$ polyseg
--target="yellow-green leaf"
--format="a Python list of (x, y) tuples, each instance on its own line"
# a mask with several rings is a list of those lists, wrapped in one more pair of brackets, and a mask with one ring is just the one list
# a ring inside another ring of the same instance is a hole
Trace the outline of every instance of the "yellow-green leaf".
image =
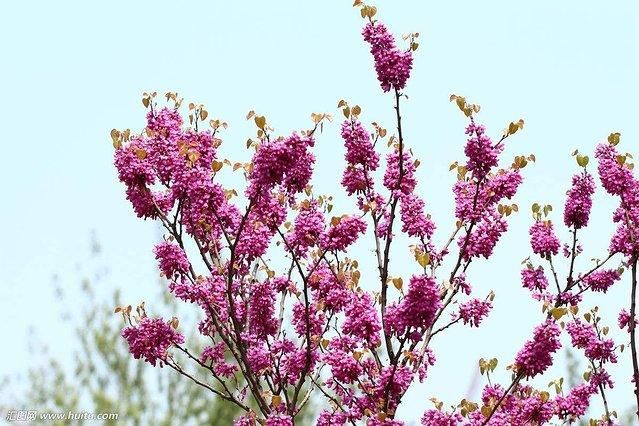
[(266, 124), (266, 120), (264, 116), (256, 116), (254, 120), (258, 128), (264, 130), (265, 124)]

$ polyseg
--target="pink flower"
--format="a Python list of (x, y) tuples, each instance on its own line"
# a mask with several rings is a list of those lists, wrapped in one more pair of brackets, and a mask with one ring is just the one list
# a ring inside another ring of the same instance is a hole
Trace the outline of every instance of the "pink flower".
[(331, 340), (324, 358), (325, 362), (330, 366), (333, 379), (348, 384), (355, 382), (361, 374), (363, 369), (358, 360), (355, 359), (353, 352), (356, 348), (356, 340), (348, 336), (340, 337)]
[(290, 195), (294, 195), (304, 190), (310, 179), (315, 159), (308, 149), (314, 145), (314, 139), (309, 136), (301, 136), (294, 132), (290, 137), (262, 143), (253, 157), (252, 163), (253, 167), (249, 176), (250, 184), (246, 194), (250, 198), (255, 198), (259, 193), (272, 190), (278, 185)]
[(558, 253), (560, 245), (559, 241), (555, 235), (552, 222), (550, 221), (536, 221), (531, 227), (529, 231), (531, 238), (530, 242), (533, 252), (543, 257), (549, 257)]
[[(493, 426), (511, 425), (516, 426), (527, 426), (531, 424), (540, 425), (547, 424), (556, 413), (556, 405), (553, 400), (541, 396), (540, 392), (529, 386), (520, 384), (508, 395), (504, 397), (500, 406), (486, 425)], [(502, 398), (505, 392), (504, 388), (499, 385), (492, 386), (488, 385), (484, 389), (482, 393), (482, 403), (489, 406)], [(480, 426), (484, 424), (485, 418), (479, 409), (467, 415), (470, 421), (463, 424), (466, 426)]]
[(472, 291), (472, 287), (470, 283), (467, 282), (467, 278), (465, 273), (462, 273), (453, 278), (453, 283), (454, 287), (459, 288), (464, 294), (469, 295), (470, 295)]
[(277, 332), (278, 322), (274, 315), (275, 311), (275, 290), (272, 281), (268, 280), (263, 282), (255, 282), (251, 285), (250, 292), (250, 296), (248, 306), (248, 316), (250, 333), (258, 339), (265, 339), (269, 336), (273, 336)]
[(437, 311), (441, 306), (441, 302), (439, 298), (439, 290), (437, 285), (433, 278), (425, 275), (411, 277), (408, 290), (403, 300), (399, 303), (388, 306), (385, 319), (385, 323), (388, 328), (399, 336), (410, 331), (419, 331), (424, 332), (427, 328), (431, 326)]
[(421, 419), (421, 424), (424, 426), (457, 426), (463, 421), (463, 417), (458, 413), (449, 413), (433, 409), (428, 409), (424, 414)]
[(183, 249), (176, 244), (165, 241), (155, 246), (154, 250), (156, 258), (159, 262), (159, 267), (162, 272), (167, 278), (171, 278), (177, 275), (182, 275), (188, 272), (190, 265), (185, 253)]
[(493, 175), (488, 176), (486, 182), (484, 190), (482, 192), (482, 197), (486, 206), (496, 203), (504, 199), (510, 199), (514, 197), (518, 188), (524, 180), (519, 170), (506, 170), (500, 169)]
[(275, 193), (269, 192), (262, 192), (255, 200), (255, 204), (249, 213), (246, 222), (246, 226), (243, 227), (236, 248), (236, 257), (248, 263), (265, 254), (276, 231), (279, 226), (286, 218), (286, 209), (283, 202), (279, 199)]
[(620, 223), (612, 237), (609, 247), (609, 251), (612, 253), (622, 253), (629, 257), (633, 255), (639, 248), (639, 241), (633, 243), (633, 233), (629, 232), (627, 225), (624, 223)]
[(474, 257), (480, 257), (489, 258), (501, 236), (507, 229), (507, 223), (496, 210), (486, 213), (477, 226), (468, 237), (463, 235), (457, 240), (460, 250), (465, 248), (463, 256), (466, 261)]
[[(567, 244), (562, 245), (562, 253), (564, 257), (569, 258), (572, 256), (572, 251), (571, 247)], [(583, 252), (583, 248), (581, 244), (578, 243), (575, 247), (575, 257)]]
[(271, 360), (269, 354), (264, 344), (260, 344), (258, 345), (252, 345), (247, 351), (247, 357), (248, 363), (253, 371), (259, 374), (261, 372), (270, 368), (271, 364)]
[(529, 266), (521, 271), (521, 274), (523, 287), (528, 289), (531, 291), (542, 291), (546, 289), (548, 285), (548, 282), (544, 272), (543, 268), (540, 266), (535, 269), (531, 266)]
[(496, 210), (497, 204), (504, 199), (511, 199), (516, 193), (523, 180), (522, 176), (518, 170), (505, 170), (499, 169), (496, 173), (487, 175), (480, 184), (472, 180), (458, 180), (453, 187), (453, 191), (455, 198), (455, 214), (458, 219), (464, 221), (472, 221), (476, 222), (480, 221), (487, 212)]
[(459, 306), (459, 316), (462, 320), (464, 324), (470, 324), (471, 327), (478, 327), (483, 318), (487, 317), (492, 307), (492, 303), (489, 301), (476, 298), (464, 303)]
[(155, 181), (155, 174), (152, 165), (147, 159), (148, 142), (141, 137), (134, 138), (126, 145), (115, 151), (115, 165), (118, 171), (119, 180), (129, 186), (153, 184)]
[(214, 346), (205, 346), (200, 357), (200, 362), (206, 363), (209, 361), (216, 363), (224, 360), (225, 343), (221, 342), (217, 342)]
[(350, 301), (351, 296), (350, 291), (347, 287), (346, 279), (347, 275), (344, 275), (344, 279), (337, 275), (326, 265), (321, 265), (315, 269), (313, 273), (309, 278), (308, 282), (309, 286), (313, 291), (313, 297), (315, 301), (324, 305), (324, 309), (327, 313), (336, 312), (340, 312)]
[(316, 308), (314, 305), (309, 305), (308, 310), (302, 302), (297, 302), (293, 307), (293, 314), (292, 323), (299, 337), (304, 337), (308, 330), (309, 336), (321, 336), (326, 320), (324, 313)]
[(599, 292), (605, 292), (617, 281), (621, 278), (621, 276), (618, 270), (606, 269), (601, 269), (592, 273), (584, 278), (583, 281), (585, 285), (590, 287), (592, 291)]
[(365, 192), (372, 188), (372, 181), (366, 170), (360, 166), (348, 165), (344, 171), (341, 183), (346, 190), (348, 195), (351, 195), (355, 193)]
[(366, 222), (362, 219), (358, 217), (347, 216), (341, 218), (338, 223), (328, 229), (325, 233), (320, 236), (320, 245), (324, 250), (331, 251), (344, 251), (345, 249), (356, 241), (360, 234), (364, 233), (366, 229)]
[(150, 110), (147, 115), (147, 128), (158, 135), (166, 138), (170, 138), (179, 134), (183, 122), (180, 113), (175, 109), (164, 107), (154, 113)]
[(402, 231), (412, 237), (416, 237), (422, 240), (430, 239), (434, 231), (435, 226), (430, 217), (430, 215), (425, 215), (424, 210), (424, 202), (417, 196), (413, 194), (409, 194), (400, 196), (400, 209), (402, 225)]
[(144, 357), (144, 360), (154, 366), (159, 359), (161, 367), (166, 359), (168, 349), (174, 344), (180, 344), (184, 342), (184, 337), (173, 329), (171, 325), (160, 318), (152, 319), (145, 317), (137, 325), (128, 327), (122, 331), (122, 335), (129, 345), (129, 350), (136, 360)]
[(372, 143), (370, 134), (358, 120), (346, 120), (342, 123), (341, 130), (341, 136), (344, 141), (346, 151), (345, 158), (348, 163), (352, 165), (362, 165), (367, 171), (372, 171), (376, 170), (379, 164), (379, 156), (375, 151)]
[(479, 189), (473, 182), (466, 180), (458, 180), (453, 187), (453, 192), (455, 199), (455, 216), (461, 221), (476, 221), (481, 218), (480, 209), (477, 208), (477, 204), (474, 199), (479, 196)]
[(292, 247), (298, 257), (304, 257), (308, 249), (316, 245), (320, 236), (325, 230), (324, 216), (318, 208), (318, 202), (314, 200), (309, 202), (304, 202), (300, 205), (299, 212), (295, 220), (293, 231), (286, 237), (288, 245)]
[(265, 426), (293, 426), (293, 422), (290, 416), (283, 414), (271, 414), (266, 418)]
[(370, 417), (366, 423), (366, 426), (405, 426), (405, 423), (399, 420), (393, 419), (386, 417), (382, 420), (381, 421), (379, 417)]
[(257, 424), (255, 420), (255, 415), (256, 414), (252, 413), (251, 414), (247, 414), (239, 417), (234, 421), (233, 425), (236, 426), (256, 426)]
[(567, 227), (572, 227), (579, 229), (587, 226), (592, 205), (592, 196), (595, 190), (595, 184), (592, 175), (584, 171), (582, 174), (573, 175), (571, 188), (567, 193), (567, 199), (564, 211), (564, 222)]
[(560, 305), (567, 305), (574, 306), (578, 305), (578, 303), (582, 301), (582, 295), (578, 293), (576, 294), (570, 291), (563, 291), (557, 295), (556, 300)]
[(362, 340), (367, 343), (369, 347), (376, 347), (380, 342), (380, 338), (379, 333), (381, 329), (380, 320), (376, 309), (374, 308), (371, 296), (367, 292), (360, 295), (353, 294), (351, 303), (346, 307), (345, 312), (346, 317), (342, 329), (343, 333)]
[(393, 409), (397, 406), (398, 400), (406, 391), (412, 382), (413, 380), (413, 372), (408, 367), (400, 366), (385, 366), (382, 370), (373, 394), (376, 401), (378, 401), (387, 396), (389, 408)]
[(610, 389), (614, 388), (614, 383), (611, 378), (608, 372), (602, 368), (592, 374), (590, 380), (590, 385), (597, 389), (600, 385), (604, 388), (610, 388)]
[(291, 384), (299, 381), (302, 372), (307, 364), (309, 371), (313, 371), (315, 365), (319, 358), (318, 351), (315, 349), (311, 350), (309, 359), (306, 347), (302, 347), (297, 349), (292, 349), (288, 347), (285, 347), (275, 355), (282, 357), (280, 373), (283, 375), (282, 384)]
[(464, 151), (468, 160), (466, 167), (471, 172), (473, 177), (478, 181), (482, 180), (487, 175), (491, 168), (497, 166), (498, 155), (501, 151), (503, 145), (498, 148), (493, 147), (492, 141), (485, 133), (485, 127), (471, 122), (466, 129), (466, 133), (469, 137)]
[(382, 22), (375, 22), (373, 23), (367, 23), (363, 30), (363, 39), (371, 45), (371, 52), (373, 56), (378, 79), (384, 92), (388, 92), (392, 88), (399, 90), (403, 89), (410, 74), (413, 59), (411, 50), (402, 52), (397, 49), (394, 38)]
[(414, 191), (417, 183), (414, 174), (416, 169), (415, 164), (408, 152), (404, 151), (402, 157), (401, 182), (400, 178), (399, 150), (395, 150), (387, 155), (387, 167), (384, 175), (383, 182), (384, 186), (390, 191), (398, 195), (403, 194), (405, 195), (410, 194)]
[(622, 309), (619, 314), (618, 317), (618, 322), (619, 328), (623, 330), (627, 327), (628, 331), (632, 331), (633, 325), (635, 321), (631, 321), (631, 317), (627, 310), (626, 309)]
[(617, 160), (618, 153), (615, 146), (608, 144), (601, 144), (596, 147), (595, 156), (598, 160), (598, 171), (600, 179), (605, 190), (612, 195), (622, 195), (628, 189), (634, 185), (632, 174), (631, 170), (624, 164), (620, 164)]
[(322, 411), (317, 421), (316, 426), (342, 426), (346, 425), (348, 421), (348, 417), (346, 414), (339, 411), (334, 412), (326, 411)]
[(567, 396), (557, 395), (556, 399), (555, 399), (559, 413), (559, 417), (563, 419), (577, 419), (584, 415), (588, 408), (590, 403), (590, 398), (597, 390), (588, 384), (582, 384), (572, 388)]
[(605, 362), (616, 362), (617, 360), (614, 350), (614, 342), (610, 339), (600, 339), (597, 334), (592, 325), (585, 323), (578, 319), (574, 321), (566, 324), (566, 330), (571, 337), (573, 346), (584, 350), (587, 357), (591, 360)]
[(545, 371), (552, 363), (552, 354), (558, 350), (561, 346), (558, 338), (560, 334), (560, 330), (556, 323), (550, 320), (547, 320), (535, 328), (532, 339), (526, 342), (524, 346), (518, 353), (515, 359), (515, 363), (518, 373), (531, 378)]

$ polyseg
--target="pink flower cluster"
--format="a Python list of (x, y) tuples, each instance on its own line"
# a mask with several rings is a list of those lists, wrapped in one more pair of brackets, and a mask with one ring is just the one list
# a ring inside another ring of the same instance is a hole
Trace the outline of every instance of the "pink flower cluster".
[(371, 22), (366, 25), (363, 30), (363, 34), (364, 40), (370, 44), (378, 79), (384, 92), (388, 92), (392, 88), (396, 90), (400, 90), (404, 88), (410, 74), (413, 60), (411, 50), (401, 51), (396, 47), (394, 38), (383, 23), (379, 22)]
[(491, 256), (493, 251), (501, 236), (507, 229), (507, 221), (496, 211), (489, 211), (484, 217), (476, 228), (467, 238), (462, 237), (458, 239), (458, 245), (464, 252), (464, 259), (468, 260), (474, 257), (483, 257), (487, 259)]
[(358, 217), (349, 216), (345, 217), (342, 217), (336, 225), (332, 226), (324, 233), (320, 237), (320, 246), (327, 251), (344, 251), (352, 244), (356, 241), (360, 234), (364, 233), (366, 229), (366, 222)]
[(599, 161), (598, 171), (601, 183), (608, 193), (619, 196), (620, 200), (620, 205), (613, 215), (613, 221), (619, 223), (610, 243), (610, 253), (622, 253), (629, 257), (639, 253), (639, 240), (636, 235), (639, 228), (639, 181), (633, 177), (630, 167), (625, 163), (617, 160), (621, 157), (617, 152), (616, 147), (610, 144), (602, 144), (597, 147), (595, 155)]
[(590, 360), (603, 362), (610, 362), (615, 363), (617, 360), (615, 352), (614, 354), (615, 347), (614, 342), (610, 339), (600, 338), (592, 325), (577, 319), (566, 324), (566, 329), (571, 338), (573, 346), (580, 349), (584, 349), (585, 354)]
[(411, 193), (400, 197), (400, 210), (402, 225), (402, 232), (403, 232), (412, 237), (416, 237), (423, 241), (430, 239), (435, 229), (435, 225), (431, 219), (430, 215), (426, 215), (424, 211), (424, 202), (416, 195)]
[(419, 332), (419, 336), (431, 325), (437, 311), (441, 306), (439, 289), (433, 278), (423, 275), (411, 277), (406, 295), (401, 302), (389, 306), (386, 313), (385, 324), (389, 330), (398, 336), (402, 336), (406, 333), (411, 332)]
[(476, 298), (464, 303), (459, 306), (459, 316), (464, 324), (470, 324), (471, 327), (478, 327), (482, 320), (489, 314), (493, 304), (489, 301)]
[(572, 185), (570, 189), (567, 193), (567, 198), (564, 210), (564, 222), (567, 227), (574, 227), (574, 229), (579, 229), (587, 226), (592, 206), (592, 196), (595, 190), (595, 184), (592, 175), (584, 171), (582, 174), (574, 175), (572, 179)]
[(297, 256), (301, 257), (305, 257), (307, 251), (318, 243), (320, 237), (323, 233), (325, 229), (325, 221), (323, 213), (319, 209), (318, 202), (314, 199), (313, 201), (304, 203), (300, 206), (299, 211), (295, 219), (293, 231), (287, 237), (288, 244), (294, 249)]
[(230, 362), (226, 362), (224, 354), (225, 350), (225, 345), (222, 341), (211, 346), (206, 346), (203, 350), (199, 360), (203, 363), (208, 363), (213, 365), (213, 369), (216, 374), (222, 377), (231, 377), (238, 371), (238, 367)]
[(265, 426), (293, 426), (293, 422), (290, 416), (283, 414), (272, 414), (266, 419)]
[(625, 161), (626, 156), (620, 156), (613, 144), (599, 144), (596, 150), (595, 155), (598, 160), (598, 170), (601, 183), (607, 192), (620, 197), (620, 205), (613, 215), (613, 221), (619, 224), (610, 244), (610, 253), (622, 253), (629, 257), (639, 252), (639, 240), (636, 235), (639, 228), (639, 182), (632, 174), (631, 168)]
[(619, 196), (623, 195), (633, 187), (636, 183), (629, 168), (625, 164), (620, 164), (617, 160), (618, 153), (615, 146), (608, 144), (601, 144), (596, 147), (595, 155), (598, 160), (598, 172), (603, 187), (610, 194)]
[(475, 182), (471, 180), (459, 180), (453, 187), (456, 207), (455, 214), (458, 219), (467, 222), (473, 221), (477, 222), (481, 220), (486, 211), (495, 210), (495, 206), (503, 199), (510, 199), (515, 195), (517, 190), (523, 179), (518, 170), (500, 170), (489, 176), (482, 182)]
[(416, 170), (415, 162), (411, 157), (410, 153), (405, 151), (402, 153), (401, 170), (400, 169), (400, 158), (399, 151), (396, 149), (386, 156), (387, 165), (383, 180), (384, 186), (393, 193), (398, 195), (403, 195), (411, 194), (414, 190), (416, 186), (415, 170)]
[(554, 232), (552, 221), (545, 221), (537, 220), (531, 227), (529, 231), (531, 247), (534, 253), (539, 255), (542, 257), (549, 257), (558, 254), (560, 243)]
[(350, 301), (351, 296), (350, 291), (347, 286), (346, 279), (351, 277), (345, 273), (343, 279), (332, 271), (325, 265), (319, 265), (313, 272), (308, 281), (313, 295), (313, 299), (318, 303), (323, 304), (325, 311), (329, 313), (340, 313)]
[(545, 290), (548, 286), (548, 282), (543, 269), (541, 266), (534, 268), (530, 265), (521, 271), (521, 275), (523, 287), (526, 288), (532, 292), (540, 292)]
[(363, 368), (359, 361), (352, 355), (357, 347), (357, 340), (348, 336), (343, 337), (332, 339), (329, 345), (328, 350), (324, 358), (326, 362), (331, 368), (331, 372), (334, 380), (347, 384), (355, 382), (362, 375)]
[(338, 411), (322, 411), (316, 423), (316, 426), (342, 426), (348, 423), (348, 417), (345, 413)]
[[(597, 394), (600, 386), (604, 388), (612, 388), (613, 384), (607, 372), (600, 370), (590, 376), (590, 381), (579, 385), (571, 389), (566, 396), (558, 395), (555, 399), (557, 413), (560, 419), (565, 419), (571, 422), (581, 418), (586, 412), (589, 406), (591, 396)], [(614, 423), (602, 421), (598, 424), (612, 424)]]
[(583, 278), (583, 283), (587, 286), (593, 291), (598, 292), (606, 292), (616, 281), (620, 280), (621, 276), (619, 270), (614, 269), (600, 269), (595, 271), (588, 275)]
[(279, 186), (287, 193), (292, 195), (303, 191), (311, 178), (315, 157), (309, 150), (314, 144), (314, 138), (307, 136), (301, 136), (295, 132), (290, 137), (277, 139), (273, 141), (263, 141), (252, 160), (253, 168), (249, 177), (250, 184), (247, 190), (247, 196), (252, 199), (265, 191), (269, 191)]
[(630, 331), (634, 328), (634, 324), (636, 324), (636, 317), (633, 321), (630, 314), (626, 309), (622, 309), (619, 314), (618, 317), (618, 322), (619, 328), (623, 330), (623, 329), (627, 328), (629, 332)]
[[(456, 182), (453, 188), (455, 199), (455, 215), (461, 223), (472, 224), (470, 234), (459, 236), (457, 243), (463, 254), (464, 260), (469, 260), (474, 257), (482, 257), (489, 258), (500, 238), (507, 231), (507, 222), (498, 209), (498, 203), (504, 199), (512, 199), (522, 181), (522, 177), (518, 169), (494, 169), (498, 164), (498, 158), (503, 149), (503, 145), (494, 145), (485, 132), (485, 127), (472, 121), (466, 129), (466, 133), (469, 137), (465, 149), (467, 161), (464, 171), (464, 175)], [(466, 171), (471, 171), (470, 178), (465, 176)]]
[(341, 136), (345, 143), (346, 152), (345, 159), (349, 164), (362, 166), (368, 170), (375, 171), (379, 164), (379, 155), (375, 151), (370, 139), (370, 134), (364, 127), (360, 121), (353, 119), (351, 120), (346, 120), (342, 123), (341, 130)]
[(484, 179), (490, 170), (498, 164), (498, 156), (504, 146), (494, 147), (491, 140), (485, 132), (485, 127), (482, 125), (476, 125), (473, 120), (466, 128), (466, 134), (470, 136), (464, 150), (467, 160), (467, 169), (471, 172), (473, 177), (478, 181)]
[(380, 342), (380, 338), (379, 333), (382, 327), (377, 311), (374, 307), (372, 298), (367, 292), (359, 295), (353, 293), (351, 303), (345, 307), (345, 321), (342, 328), (343, 333), (354, 337), (364, 342), (370, 347), (376, 347)]
[(268, 280), (263, 282), (256, 282), (251, 286), (250, 295), (248, 306), (248, 311), (249, 329), (252, 335), (258, 339), (264, 339), (268, 336), (274, 336), (278, 327), (278, 320), (274, 317), (276, 296), (272, 281)]
[(560, 418), (565, 419), (574, 420), (579, 418), (585, 414), (590, 404), (590, 397), (597, 392), (597, 389), (588, 383), (585, 383), (572, 388), (566, 396), (558, 395), (557, 394), (556, 401), (560, 415)]
[(154, 252), (159, 263), (159, 268), (166, 277), (170, 279), (177, 275), (184, 275), (189, 269), (190, 265), (184, 250), (176, 244), (164, 241), (155, 246)]
[(526, 342), (524, 346), (518, 353), (515, 359), (515, 363), (518, 373), (531, 378), (545, 371), (552, 363), (552, 355), (562, 346), (559, 340), (560, 330), (557, 324), (549, 319), (535, 328), (532, 339)]
[(506, 396), (505, 389), (499, 385), (488, 385), (483, 389), (481, 402), (484, 406), (491, 407), (498, 401), (503, 401), (488, 422), (481, 410), (477, 409), (467, 413), (463, 417), (459, 411), (447, 412), (435, 409), (427, 410), (422, 418), (422, 426), (502, 426), (506, 425), (513, 426), (543, 425), (550, 421), (557, 413), (557, 404), (553, 400), (546, 397), (531, 387), (524, 385), (518, 387)]
[(184, 342), (184, 337), (173, 329), (169, 323), (160, 318), (152, 319), (144, 316), (137, 325), (131, 326), (126, 328), (122, 331), (122, 335), (128, 343), (131, 354), (137, 359), (144, 358), (144, 360), (154, 366), (159, 360), (159, 365), (162, 366), (166, 359), (168, 349), (175, 344), (180, 344)]
[(424, 426), (458, 426), (463, 420), (463, 416), (458, 413), (449, 413), (434, 409), (430, 409), (425, 412), (421, 419), (421, 424)]

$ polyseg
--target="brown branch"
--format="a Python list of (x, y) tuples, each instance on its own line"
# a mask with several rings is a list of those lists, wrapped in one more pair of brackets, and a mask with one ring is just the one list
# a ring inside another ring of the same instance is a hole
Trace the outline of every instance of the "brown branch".
[(636, 312), (637, 275), (637, 255), (633, 255), (631, 267), (631, 286), (631, 306), (630, 310), (631, 326), (630, 334), (631, 340), (630, 344), (631, 348), (633, 368), (633, 372), (634, 392), (637, 404), (637, 415), (639, 418), (639, 365), (637, 357), (636, 330), (635, 318)]

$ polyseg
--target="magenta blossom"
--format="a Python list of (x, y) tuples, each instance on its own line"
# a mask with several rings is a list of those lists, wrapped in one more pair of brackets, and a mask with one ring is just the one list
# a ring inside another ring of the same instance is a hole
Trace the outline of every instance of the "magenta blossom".
[(553, 255), (557, 255), (559, 250), (560, 244), (558, 239), (555, 235), (552, 222), (550, 221), (540, 221), (535, 222), (530, 229), (529, 232), (531, 238), (530, 243), (534, 253), (538, 254), (543, 257), (549, 257)]
[(167, 322), (160, 318), (152, 319), (145, 317), (137, 325), (128, 327), (122, 331), (122, 335), (126, 340), (129, 345), (129, 350), (136, 360), (144, 357), (144, 360), (154, 366), (158, 361), (161, 367), (166, 360), (168, 349), (175, 344), (180, 344), (184, 342), (184, 337), (180, 334)]
[(564, 222), (566, 226), (578, 229), (585, 227), (588, 223), (591, 207), (592, 209), (592, 196), (595, 190), (595, 185), (593, 177), (589, 173), (585, 172), (572, 177), (572, 186), (567, 193), (567, 198), (564, 211)]
[(532, 378), (539, 374), (544, 372), (552, 363), (552, 355), (562, 346), (558, 339), (560, 334), (560, 330), (557, 324), (549, 319), (535, 328), (533, 338), (525, 343), (524, 347), (517, 353), (515, 363), (518, 373), (526, 377)]
[(371, 45), (371, 52), (373, 56), (378, 79), (384, 92), (388, 92), (392, 88), (396, 90), (403, 89), (410, 74), (413, 60), (411, 50), (401, 51), (396, 47), (394, 38), (383, 23), (379, 22), (367, 23), (362, 32), (365, 41)]

